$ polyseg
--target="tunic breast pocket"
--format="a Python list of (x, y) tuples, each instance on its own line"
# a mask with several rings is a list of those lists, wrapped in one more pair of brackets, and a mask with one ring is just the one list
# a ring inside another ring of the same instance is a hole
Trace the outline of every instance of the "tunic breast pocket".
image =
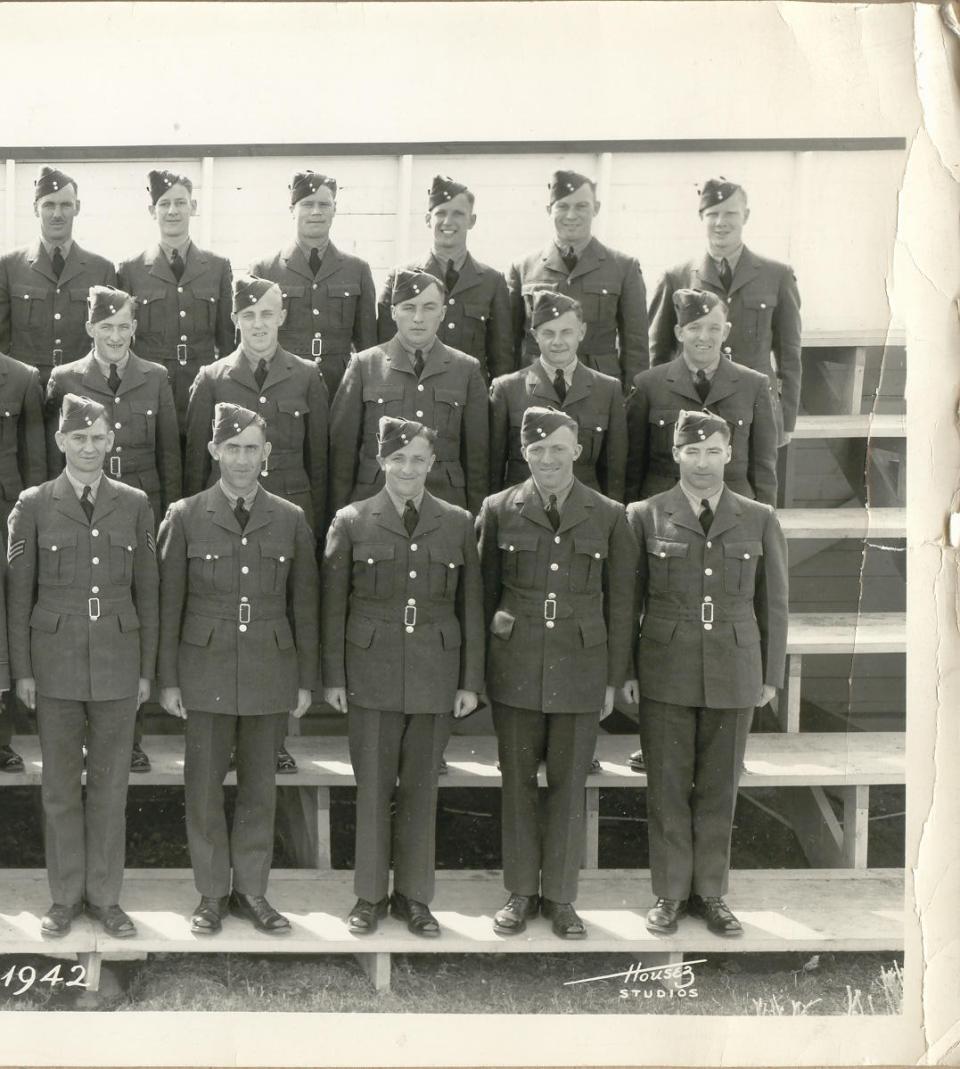
[(308, 291), (304, 285), (283, 285), (281, 289), (283, 298), (283, 306), (287, 314), (283, 327), (283, 331), (294, 331), (313, 330), (312, 302), (306, 297)]
[(77, 566), (77, 536), (75, 532), (49, 533), (38, 533), (38, 578), (40, 583), (46, 585), (65, 585), (75, 581)]
[(485, 352), (485, 347), (488, 311), (484, 305), (466, 304), (461, 307), (463, 313), (461, 342), (464, 349), (474, 355), (478, 352)]
[(578, 417), (579, 427), (579, 443), (582, 447), (580, 463), (586, 462), (597, 463), (602, 451), (609, 421), (608, 412), (598, 413), (589, 412)]
[(612, 280), (604, 281), (588, 280), (583, 282), (582, 293), (579, 297), (584, 311), (585, 321), (590, 322), (608, 321), (616, 317), (617, 309), (620, 296), (620, 284)]
[(21, 411), (21, 401), (0, 400), (0, 440), (7, 444), (14, 444), (17, 440), (19, 418)]
[(229, 542), (195, 541), (188, 543), (187, 552), (190, 584), (202, 591), (227, 593), (235, 590), (236, 586), (233, 563), (233, 547)]
[(689, 571), (687, 559), (689, 554), (689, 544), (655, 537), (646, 539), (650, 594), (681, 593), (686, 592), (689, 582)]
[(302, 445), (304, 436), (305, 420), (309, 412), (309, 407), (304, 399), (283, 399), (277, 401), (277, 415), (275, 419), (275, 434), (271, 436), (271, 440), (286, 448), (296, 449)]
[(674, 435), (674, 427), (678, 417), (678, 410), (674, 408), (651, 408), (648, 417), (648, 456), (667, 457), (668, 462), (672, 463), (672, 451)]
[(381, 384), (363, 387), (363, 401), (373, 422), (373, 430), (376, 431), (376, 423), (382, 415), (401, 416), (403, 404), (403, 386), (394, 384)]
[(218, 292), (209, 286), (193, 288), (189, 314), (191, 318), (194, 331), (200, 333), (208, 333), (213, 330), (216, 320), (216, 307)]
[(130, 433), (129, 444), (141, 444), (153, 446), (156, 436), (156, 413), (158, 402), (138, 401), (130, 401), (129, 406), (130, 415), (129, 419)]
[(109, 539), (110, 546), (109, 571), (111, 582), (120, 585), (129, 585), (132, 577), (134, 552), (137, 544), (136, 535), (131, 531), (111, 531)]
[(508, 584), (522, 588), (532, 587), (536, 579), (536, 568), (539, 540), (536, 535), (518, 533), (514, 534), (501, 533), (498, 542), (501, 558), (503, 577)]
[(352, 327), (356, 313), (357, 304), (361, 291), (360, 283), (346, 282), (332, 282), (327, 284), (327, 309), (329, 325), (337, 327)]
[(293, 545), (276, 542), (262, 542), (260, 547), (261, 558), (260, 563), (260, 588), (262, 593), (281, 593), (286, 589), (293, 553)]
[(40, 324), (45, 320), (44, 311), (49, 295), (49, 291), (41, 287), (20, 285), (12, 285), (10, 291), (11, 319), (14, 327), (23, 329)]
[(435, 428), (440, 434), (452, 437), (459, 437), (463, 409), (466, 402), (466, 389), (452, 389), (434, 388), (434, 410)]
[(389, 543), (358, 543), (353, 546), (353, 592), (362, 597), (388, 598), (393, 595), (396, 547)]
[(453, 598), (456, 593), (460, 569), (464, 562), (462, 548), (458, 546), (451, 547), (441, 546), (429, 546), (430, 568), (430, 597), (445, 599)]
[(777, 303), (776, 295), (748, 296), (743, 299), (739, 325), (744, 334), (752, 338), (761, 338), (769, 334), (772, 329), (772, 319)]
[(137, 299), (136, 319), (137, 323), (137, 336), (149, 340), (158, 340), (163, 331), (163, 324), (164, 301), (166, 294), (165, 290), (158, 288), (138, 291), (135, 295)]
[(761, 540), (724, 543), (724, 589), (729, 593), (752, 595), (754, 591), (754, 584), (758, 562), (764, 552)]
[(732, 412), (724, 413), (723, 417), (731, 428), (732, 434), (731, 444), (734, 456), (744, 465), (747, 461), (749, 446), (749, 441), (753, 419), (753, 411), (752, 407), (740, 412)]
[(87, 303), (89, 288), (71, 288), (69, 292), (69, 300), (66, 307), (65, 316), (66, 323), (64, 329), (69, 329), (84, 334), (84, 326), (87, 320), (88, 308)]
[(608, 554), (608, 545), (606, 539), (581, 535), (574, 535), (573, 542), (574, 550), (571, 562), (569, 583), (571, 592), (595, 592), (601, 590), (602, 584), (603, 567)]

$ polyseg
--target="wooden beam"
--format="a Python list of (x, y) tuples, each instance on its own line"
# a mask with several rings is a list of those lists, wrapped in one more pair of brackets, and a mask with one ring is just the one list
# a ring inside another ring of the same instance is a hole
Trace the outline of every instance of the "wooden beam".
[(391, 955), (387, 952), (362, 953), (357, 952), (354, 956), (367, 976), (376, 991), (381, 992), (389, 991), (391, 974)]
[(599, 831), (600, 809), (599, 789), (595, 787), (586, 787), (585, 792), (585, 826), (583, 867), (589, 869), (595, 869), (599, 867)]

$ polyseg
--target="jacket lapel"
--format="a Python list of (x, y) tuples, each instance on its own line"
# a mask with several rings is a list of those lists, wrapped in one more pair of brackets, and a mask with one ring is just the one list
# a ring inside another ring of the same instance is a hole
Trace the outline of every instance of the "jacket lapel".
[(145, 254), (145, 264), (148, 268), (148, 274), (169, 284), (177, 285), (177, 281), (170, 267), (169, 261), (158, 243)]
[(757, 278), (760, 273), (760, 266), (747, 248), (743, 247), (730, 287), (729, 294), (731, 295)]
[(100, 394), (111, 394), (109, 387), (91, 351), (82, 361), (82, 382), (83, 386)]
[[(544, 249), (541, 255), (541, 260), (544, 265), (566, 278), (569, 273), (560, 253), (559, 249), (555, 243), (551, 241)], [(541, 288), (549, 289), (549, 286), (545, 285)]]
[(702, 527), (679, 483), (679, 481), (672, 489), (666, 492), (667, 498), (665, 511), (669, 514), (673, 523), (677, 526), (696, 533), (701, 537), (705, 537)]
[(724, 399), (737, 391), (740, 380), (740, 375), (736, 367), (730, 359), (722, 356), (710, 382), (710, 389), (704, 405), (709, 408), (714, 402)]
[[(400, 515), (385, 489), (381, 489), (371, 500), (371, 515), (379, 526), (404, 539), (409, 537), (404, 526)], [(426, 502), (427, 497), (425, 493), (422, 505)]]
[(451, 355), (448, 349), (437, 339), (425, 357), (424, 369), (420, 377), (421, 382), (435, 375), (443, 373), (451, 362)]
[(667, 381), (674, 392), (693, 402), (697, 409), (703, 408), (703, 404), (695, 389), (690, 371), (682, 357), (678, 356), (671, 361), (666, 372)]
[(543, 400), (550, 407), (559, 407), (561, 403), (558, 395), (552, 383), (548, 378), (539, 358), (533, 361), (526, 372), (526, 388), (528, 396)]
[(595, 238), (591, 238), (578, 259), (577, 263), (569, 276), (571, 281), (595, 270), (607, 256), (603, 247)]
[(55, 284), (59, 281), (54, 273), (50, 259), (41, 241), (38, 239), (33, 246), (30, 247), (26, 257), (33, 269)]
[[(278, 348), (268, 366), (268, 371), (263, 388), (267, 389), (288, 378), (292, 375), (292, 361), (289, 355), (283, 350)], [(249, 362), (244, 357), (244, 362), (249, 367)], [(253, 383), (256, 389), (256, 379)]]
[(90, 523), (94, 525), (101, 522), (103, 518), (114, 510), (119, 495), (116, 487), (105, 475), (101, 480), (94, 505), (93, 514)]
[[(57, 504), (57, 508), (59, 512), (85, 527), (89, 526), (87, 518), (80, 505), (79, 500), (64, 470), (56, 479), (53, 488), (53, 496)], [(105, 484), (105, 480), (101, 480), (101, 492)]]
[(206, 253), (200, 249), (191, 241), (187, 251), (184, 270), (178, 285), (183, 286), (193, 281), (206, 272), (208, 265), (208, 258)]
[(254, 377), (252, 368), (249, 361), (245, 356), (242, 347), (236, 350), (226, 358), (230, 366), (227, 373), (229, 377), (259, 394), (260, 390)]
[[(241, 534), (241, 528), (231, 508), (226, 496), (217, 484), (204, 491), (207, 495), (207, 510), (210, 520), (218, 526), (233, 533)], [(260, 498), (261, 495), (259, 491), (255, 497)], [(248, 529), (250, 525), (249, 519), (247, 525)], [(255, 499), (255, 508), (257, 503)]]
[(514, 503), (523, 518), (553, 533), (553, 527), (546, 515), (540, 496), (532, 477), (523, 483), (514, 499)]
[(562, 509), (559, 526), (557, 530), (558, 535), (578, 525), (590, 517), (592, 505), (580, 482), (575, 480)]
[(146, 380), (144, 362), (131, 351), (121, 380), (117, 395), (121, 396), (141, 386)]
[(725, 291), (715, 263), (709, 253), (705, 253), (702, 262), (691, 279), (691, 287), (697, 289), (707, 289), (715, 292), (720, 295), (724, 295)]
[(426, 491), (421, 501), (417, 524), (414, 531), (414, 536), (420, 536), (439, 528), (443, 513), (436, 499)]
[[(344, 259), (344, 255), (330, 242), (325, 250), (319, 271), (314, 281), (318, 283), (326, 279), (337, 272), (342, 266)], [(309, 274), (309, 265), (307, 265), (307, 270)]]
[(66, 258), (64, 267), (58, 282), (58, 284), (61, 288), (74, 278), (83, 272), (86, 262), (86, 253), (75, 241), (72, 246), (69, 254)]
[(298, 244), (295, 242), (281, 253), (281, 257), (287, 269), (303, 277), (312, 283), (314, 279), (311, 271), (304, 255)]
[(713, 539), (740, 524), (741, 509), (734, 496), (728, 488), (724, 487), (710, 528), (709, 537)]
[[(245, 534), (249, 534), (268, 525), (272, 518), (273, 508), (262, 486), (257, 492), (250, 510), (250, 514), (243, 532)], [(236, 521), (236, 517), (232, 516), (238, 529), (239, 525)]]
[(568, 386), (562, 408), (567, 408), (589, 397), (591, 393), (593, 382), (592, 378), (583, 364), (578, 362), (574, 370), (572, 382)]
[(457, 294), (475, 287), (482, 282), (482, 275), (471, 255), (468, 252), (465, 260), (459, 272), (458, 280), (452, 291), (453, 294)]
[[(385, 354), (392, 370), (414, 375), (411, 359), (395, 335), (380, 347)], [(426, 373), (426, 363), (425, 365), (424, 376)]]

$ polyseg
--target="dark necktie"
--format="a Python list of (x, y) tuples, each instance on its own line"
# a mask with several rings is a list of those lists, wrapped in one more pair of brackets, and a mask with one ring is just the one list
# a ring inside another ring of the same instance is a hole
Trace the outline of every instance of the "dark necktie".
[(266, 361), (264, 359), (260, 359), (254, 372), (254, 377), (257, 384), (258, 388), (262, 388), (267, 376), (268, 372)]
[(732, 283), (733, 272), (726, 258), (722, 258), (719, 269), (719, 276), (722, 284), (725, 291), (729, 292), (730, 287)]
[(445, 286), (448, 294), (454, 289), (459, 279), (459, 272), (455, 269), (453, 259), (448, 259), (445, 277)]
[(179, 253), (175, 248), (171, 255), (170, 264), (171, 270), (176, 280), (180, 281), (184, 272), (184, 262)]
[(52, 268), (57, 279), (59, 279), (62, 273), (65, 263), (60, 246), (55, 246), (51, 260), (52, 264)]
[(235, 517), (242, 531), (244, 530), (249, 519), (249, 512), (245, 506), (243, 497), (238, 497), (234, 510)]
[(115, 395), (118, 391), (121, 381), (116, 365), (111, 362), (109, 369), (107, 382), (109, 387)]
[(416, 528), (418, 521), (418, 511), (412, 500), (408, 499), (405, 505), (403, 515), (403, 520), (404, 526), (408, 535), (412, 536)]
[(424, 362), (423, 351), (419, 349), (415, 350), (413, 366), (415, 373), (418, 379), (420, 378), (424, 369)]
[(562, 404), (565, 400), (567, 391), (567, 384), (562, 369), (556, 369), (553, 384), (555, 390)]
[(714, 518), (714, 514), (708, 499), (701, 499), (702, 510), (699, 518), (704, 534), (708, 534)]
[(560, 517), (556, 495), (551, 494), (548, 499), (548, 503), (545, 511), (548, 518), (554, 531), (558, 529), (560, 522)]
[(702, 403), (705, 403), (710, 390), (710, 380), (708, 380), (703, 370), (699, 369), (696, 373), (694, 383), (696, 391)]
[(577, 264), (578, 258), (572, 246), (567, 246), (561, 253), (561, 257), (568, 271), (568, 273), (573, 271)]
[(310, 251), (309, 260), (309, 266), (312, 273), (316, 275), (321, 267), (322, 259), (317, 248), (313, 247)]
[(94, 503), (91, 494), (91, 489), (89, 485), (85, 485), (80, 500), (81, 507), (89, 523), (92, 519), (94, 508)]

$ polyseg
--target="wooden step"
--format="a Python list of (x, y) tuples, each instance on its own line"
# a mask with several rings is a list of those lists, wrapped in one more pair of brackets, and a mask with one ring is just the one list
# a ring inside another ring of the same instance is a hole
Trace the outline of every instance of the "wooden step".
[(792, 508), (778, 510), (778, 518), (787, 539), (846, 539), (850, 538), (867, 539), (873, 538), (902, 539), (906, 538), (906, 509), (902, 508)]
[(796, 655), (813, 654), (829, 654), (904, 653), (906, 649), (906, 613), (885, 613), (795, 613), (790, 616), (787, 653)]
[(841, 415), (798, 415), (796, 427), (792, 434), (792, 439), (881, 438), (903, 438), (906, 434), (906, 415), (895, 413), (872, 415), (847, 414)]
[(887, 329), (831, 330), (821, 330), (807, 329), (802, 332), (801, 348), (827, 348), (888, 347), (901, 347), (905, 345), (905, 330), (901, 327), (892, 327)]

